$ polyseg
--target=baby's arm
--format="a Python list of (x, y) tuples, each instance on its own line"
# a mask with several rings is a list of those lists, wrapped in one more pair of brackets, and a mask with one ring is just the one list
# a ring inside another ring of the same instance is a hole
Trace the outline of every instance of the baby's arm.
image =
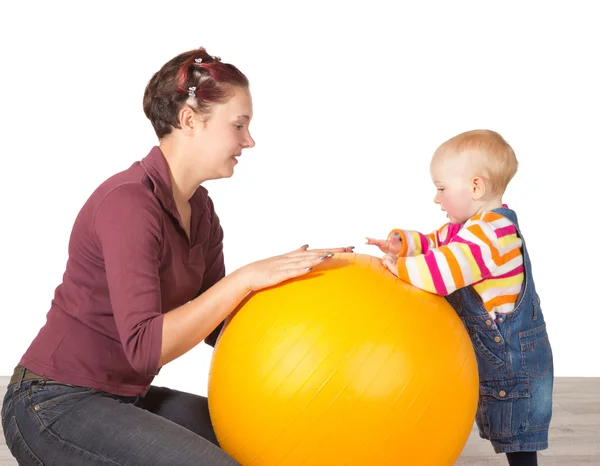
[(388, 236), (388, 239), (392, 238), (395, 234), (400, 240), (402, 246), (400, 252), (396, 255), (399, 257), (416, 256), (426, 253), (432, 249), (437, 248), (441, 245), (448, 232), (448, 228), (449, 224), (445, 224), (444, 226), (428, 234), (424, 234), (414, 230), (408, 230), (396, 229), (392, 230)]
[(493, 276), (497, 278), (508, 277), (522, 272), (521, 240), (517, 236), (515, 226), (508, 220), (497, 213), (487, 213), (484, 218), (467, 222), (460, 231), (445, 245), (429, 249), (424, 253), (411, 256), (392, 258), (387, 256), (383, 262), (401, 279), (423, 290), (440, 295), (447, 295), (460, 288), (474, 284)]

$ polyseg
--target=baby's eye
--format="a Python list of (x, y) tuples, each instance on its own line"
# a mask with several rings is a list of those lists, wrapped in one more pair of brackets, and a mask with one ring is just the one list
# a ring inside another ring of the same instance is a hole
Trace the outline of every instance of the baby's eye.
[(443, 192), (444, 190), (444, 188), (438, 188), (437, 191), (439, 192)]
[(237, 130), (241, 130), (244, 126), (239, 124), (236, 124), (235, 127)]

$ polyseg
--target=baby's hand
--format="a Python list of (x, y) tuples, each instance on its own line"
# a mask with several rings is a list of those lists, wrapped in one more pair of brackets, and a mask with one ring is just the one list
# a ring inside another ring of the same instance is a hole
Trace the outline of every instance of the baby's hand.
[(366, 238), (367, 240), (366, 244), (378, 246), (380, 250), (386, 254), (392, 254), (397, 255), (402, 249), (402, 242), (398, 233), (395, 233), (385, 240), (376, 239), (368, 237)]
[(385, 267), (389, 270), (397, 277), (398, 277), (397, 266), (397, 258), (395, 255), (391, 254), (386, 254), (386, 255), (382, 257), (382, 262)]

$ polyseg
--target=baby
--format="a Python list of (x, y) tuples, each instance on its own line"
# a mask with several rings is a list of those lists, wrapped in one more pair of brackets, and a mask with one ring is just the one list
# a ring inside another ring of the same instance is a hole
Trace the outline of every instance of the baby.
[(419, 288), (445, 297), (461, 318), (469, 333), (477, 356), (480, 382), (479, 402), (476, 419), (481, 437), (489, 439), (497, 453), (506, 453), (510, 465), (537, 465), (537, 450), (548, 448), (548, 430), (552, 412), (553, 357), (524, 239), (519, 228), (516, 213), (503, 203), (502, 197), (518, 166), (514, 151), (499, 133), (488, 130), (475, 130), (460, 134), (443, 143), (434, 153), (430, 166), (431, 176), (437, 191), (434, 201), (447, 213), (448, 223), (429, 234), (400, 229), (394, 229), (384, 241), (367, 237), (367, 244), (377, 245), (386, 255), (382, 259), (384, 265), (398, 278)]

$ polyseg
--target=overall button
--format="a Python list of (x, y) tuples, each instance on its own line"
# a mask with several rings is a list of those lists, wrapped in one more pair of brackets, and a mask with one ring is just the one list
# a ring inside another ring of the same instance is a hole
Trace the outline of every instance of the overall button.
[(502, 323), (504, 320), (504, 318), (503, 317), (499, 317), (498, 320), (498, 322)]
[(498, 393), (500, 397), (505, 397), (506, 393), (504, 390), (500, 390), (499, 393)]
[(487, 321), (486, 319), (486, 324), (487, 326), (491, 326), (492, 324), (492, 322), (489, 318)]
[(495, 342), (498, 343), (502, 340), (501, 339), (499, 336), (496, 336), (494, 339)]

